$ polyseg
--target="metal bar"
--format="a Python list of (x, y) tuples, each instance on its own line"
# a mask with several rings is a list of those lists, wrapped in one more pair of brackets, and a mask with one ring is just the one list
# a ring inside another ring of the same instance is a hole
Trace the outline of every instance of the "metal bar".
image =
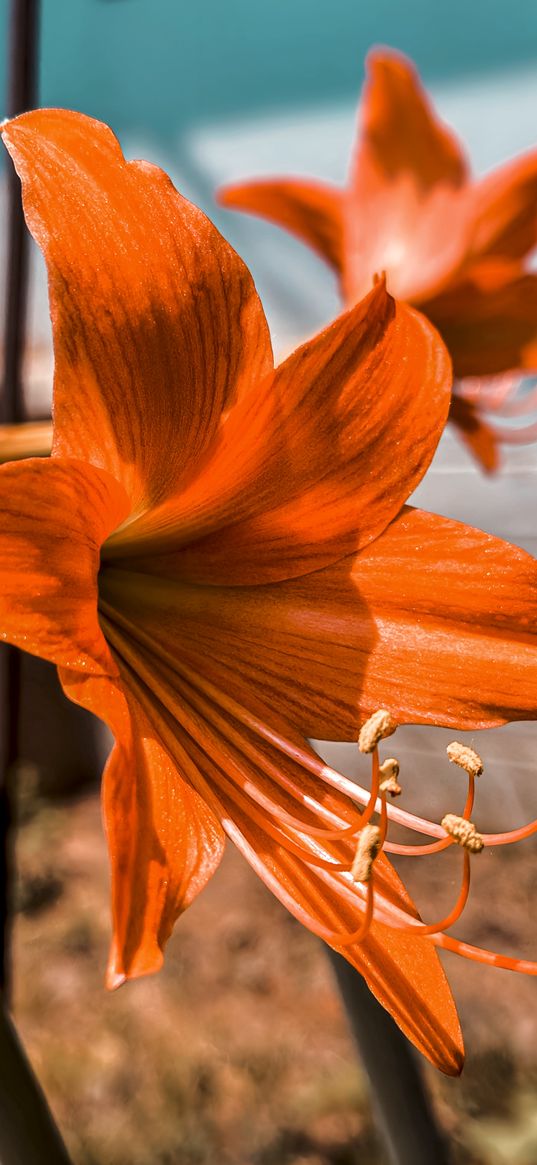
[[(13, 165), (9, 162), (7, 175), (8, 241), (6, 303), (5, 308), (3, 391), (3, 421), (13, 423), (25, 419), (22, 387), (22, 366), (27, 319), (29, 238), (23, 215), (19, 183)], [(11, 118), (35, 105), (37, 94), (37, 52), (39, 0), (11, 0), (9, 54), (9, 71), (7, 101), (7, 116)]]
[[(24, 221), (19, 184), (12, 163), (7, 161), (7, 266), (5, 290), (5, 310), (3, 380), (1, 415), (3, 422), (16, 423), (24, 418), (22, 375), (28, 299), (28, 280), (29, 238)], [(12, 815), (9, 788), (10, 773), (17, 758), (20, 687), (20, 659), (17, 651), (11, 647), (3, 647), (0, 656), (0, 986), (5, 993), (9, 988), (9, 939), (11, 840)], [(37, 85), (37, 53), (39, 0), (11, 0), (10, 16), (9, 67), (7, 102), (7, 115), (12, 117), (35, 104)]]
[(7, 1165), (70, 1165), (70, 1158), (50, 1112), (44, 1095), (30, 1065), (13, 1026), (3, 1007), (0, 1007), (0, 1163)]
[(450, 1156), (446, 1142), (438, 1126), (424, 1083), (417, 1056), (410, 1044), (390, 1016), (375, 999), (365, 981), (349, 963), (333, 951), (329, 950), (329, 955), (362, 1063), (370, 1083), (372, 1103), (378, 1128), (386, 1149), (391, 1165), (450, 1165)]

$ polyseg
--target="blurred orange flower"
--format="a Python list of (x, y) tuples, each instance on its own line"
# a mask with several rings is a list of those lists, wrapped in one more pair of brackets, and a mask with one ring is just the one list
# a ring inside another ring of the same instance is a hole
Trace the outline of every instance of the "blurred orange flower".
[(0, 467), (0, 625), (2, 638), (57, 663), (66, 694), (108, 722), (117, 740), (104, 774), (104, 812), (111, 856), (114, 935), (108, 974), (109, 985), (158, 969), (173, 923), (215, 872), (227, 834), (293, 915), (350, 959), (417, 1046), (446, 1072), (460, 1069), (462, 1048), (456, 1012), (434, 945), (442, 935), (415, 936), (419, 918), (397, 875), (381, 853), (368, 886), (353, 880), (351, 870), (362, 833), (377, 805), (378, 759), (373, 755), (373, 786), (365, 813), (356, 810), (363, 792), (321, 762), (305, 737), (352, 739), (365, 717), (382, 704), (396, 720), (476, 727), (537, 716), (536, 566), (527, 554), (476, 530), (402, 505), (431, 460), (448, 412), (452, 372), (444, 346), (424, 316), (393, 302), (381, 280), (368, 296), (274, 370), (267, 324), (250, 274), (204, 215), (178, 194), (165, 174), (145, 162), (126, 162), (109, 129), (77, 113), (41, 110), (2, 126), (2, 133), (22, 180), (26, 218), (47, 260), (55, 347), (54, 444), (51, 458), (17, 461)]
[[(527, 257), (537, 244), (537, 150), (521, 156), (477, 181), (471, 178), (468, 163), (459, 141), (437, 116), (412, 64), (398, 52), (380, 49), (368, 55), (366, 80), (360, 112), (360, 129), (346, 189), (301, 179), (265, 179), (228, 186), (218, 193), (222, 205), (260, 215), (287, 228), (314, 248), (336, 270), (345, 304), (350, 305), (367, 293), (375, 273), (386, 272), (389, 292), (422, 310), (441, 332), (452, 357), (456, 381), (468, 377), (487, 377), (513, 370), (537, 372), (537, 275), (527, 270)], [(483, 413), (494, 409), (493, 397), (484, 386), (482, 403), (474, 385), (468, 394), (463, 383), (456, 383), (451, 418), (482, 465), (488, 470), (496, 468), (498, 440), (534, 439), (537, 429), (496, 431)], [(535, 408), (535, 396), (527, 404)]]

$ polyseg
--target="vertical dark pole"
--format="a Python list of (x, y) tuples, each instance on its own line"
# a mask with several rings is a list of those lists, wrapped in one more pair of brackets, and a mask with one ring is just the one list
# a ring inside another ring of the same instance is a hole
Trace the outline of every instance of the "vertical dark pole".
[(328, 950), (348, 1018), (371, 1089), (372, 1103), (379, 1131), (387, 1152), (390, 1165), (449, 1165), (450, 1159), (446, 1143), (439, 1129), (425, 1088), (416, 1053), (390, 1016), (375, 999), (364, 980), (347, 961), (333, 951)]
[[(15, 423), (24, 419), (24, 407), (22, 387), (22, 366), (27, 318), (29, 239), (23, 216), (19, 183), (13, 166), (9, 161), (7, 179), (7, 212), (8, 238), (4, 349), (3, 390), (2, 410), (4, 423)], [(38, 0), (11, 0), (7, 108), (7, 116), (11, 118), (36, 104), (37, 82)]]
[(0, 1004), (0, 1160), (3, 1165), (69, 1165), (70, 1161), (62, 1139), (53, 1119), (40, 1086), (33, 1073), (12, 1023), (3, 1007)]
[[(28, 278), (29, 240), (23, 217), (19, 183), (12, 164), (8, 161), (7, 184), (7, 266), (5, 290), (4, 362), (1, 407), (2, 420), (7, 423), (20, 422), (24, 416), (22, 373), (28, 299)], [(20, 689), (20, 660), (17, 650), (6, 646), (0, 653), (0, 986), (5, 994), (9, 989), (9, 962), (11, 811), (9, 780), (17, 756)], [(36, 102), (37, 78), (38, 0), (11, 0), (7, 106), (7, 115), (11, 117), (33, 106)]]

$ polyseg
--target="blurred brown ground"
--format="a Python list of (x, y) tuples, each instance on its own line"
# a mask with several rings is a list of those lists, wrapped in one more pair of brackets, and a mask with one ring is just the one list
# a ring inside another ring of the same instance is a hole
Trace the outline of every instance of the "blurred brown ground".
[[(294, 923), (231, 847), (212, 883), (180, 921), (171, 940), (163, 973), (108, 994), (102, 985), (109, 932), (107, 861), (96, 792), (62, 803), (36, 799), (31, 788), (22, 802), (18, 844), (18, 911), (14, 937), (15, 1019), (77, 1165), (298, 1165), (380, 1165), (384, 1160), (373, 1130), (366, 1082), (357, 1062), (321, 943)], [(446, 964), (461, 1011), (469, 1055), (462, 1081), (443, 1080), (436, 1072), (428, 1073), (439, 1112), (455, 1147), (457, 1161), (469, 1165), (533, 1165), (537, 1159), (536, 982), (446, 956)], [(529, 841), (508, 851), (485, 855), (477, 874), (477, 889), (459, 932), (477, 942), (526, 953), (531, 900), (536, 901), (535, 846)], [(452, 898), (457, 874), (435, 860), (415, 874), (413, 887), (425, 913), (436, 903), (435, 916)]]

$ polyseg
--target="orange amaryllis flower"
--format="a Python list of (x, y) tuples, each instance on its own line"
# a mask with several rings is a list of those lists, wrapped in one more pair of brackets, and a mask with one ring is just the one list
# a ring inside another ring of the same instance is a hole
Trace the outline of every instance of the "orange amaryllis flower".
[[(229, 186), (220, 191), (219, 200), (224, 206), (256, 213), (287, 228), (314, 248), (336, 270), (345, 304), (353, 304), (367, 292), (375, 274), (385, 270), (390, 293), (419, 307), (440, 331), (450, 351), (456, 378), (486, 377), (512, 370), (537, 370), (537, 276), (527, 270), (526, 260), (537, 241), (537, 150), (514, 160), (478, 181), (472, 179), (463, 149), (449, 129), (438, 119), (411, 63), (399, 53), (377, 49), (367, 58), (367, 76), (361, 108), (360, 131), (352, 162), (348, 186), (344, 189), (302, 179), (261, 180)], [(537, 434), (536, 425), (527, 431), (497, 430), (481, 412), (479, 398), (456, 382), (451, 418), (481, 464), (489, 471), (497, 466), (497, 440), (533, 439)], [(491, 406), (486, 391), (483, 412)]]
[[(226, 833), (292, 914), (346, 956), (418, 1047), (448, 1073), (460, 1069), (462, 1048), (455, 1008), (435, 949), (451, 919), (424, 927), (395, 872), (381, 853), (388, 817), (376, 746), (372, 744), (373, 784), (369, 794), (322, 763), (305, 737), (353, 738), (364, 718), (381, 704), (396, 719), (478, 727), (537, 715), (536, 567), (528, 555), (480, 532), (402, 505), (429, 463), (448, 414), (451, 374), (445, 347), (424, 317), (390, 299), (381, 281), (364, 300), (274, 370), (266, 320), (248, 271), (202, 213), (181, 197), (161, 170), (142, 162), (126, 162), (109, 129), (79, 114), (45, 110), (21, 116), (1, 129), (21, 178), (27, 220), (48, 264), (56, 365), (52, 458), (16, 461), (0, 468), (0, 629), (3, 638), (57, 663), (66, 694), (108, 722), (117, 740), (104, 775), (104, 812), (111, 856), (114, 935), (108, 974), (109, 985), (158, 969), (173, 923), (207, 882), (220, 861)], [(379, 827), (371, 825), (376, 806), (382, 809)]]

